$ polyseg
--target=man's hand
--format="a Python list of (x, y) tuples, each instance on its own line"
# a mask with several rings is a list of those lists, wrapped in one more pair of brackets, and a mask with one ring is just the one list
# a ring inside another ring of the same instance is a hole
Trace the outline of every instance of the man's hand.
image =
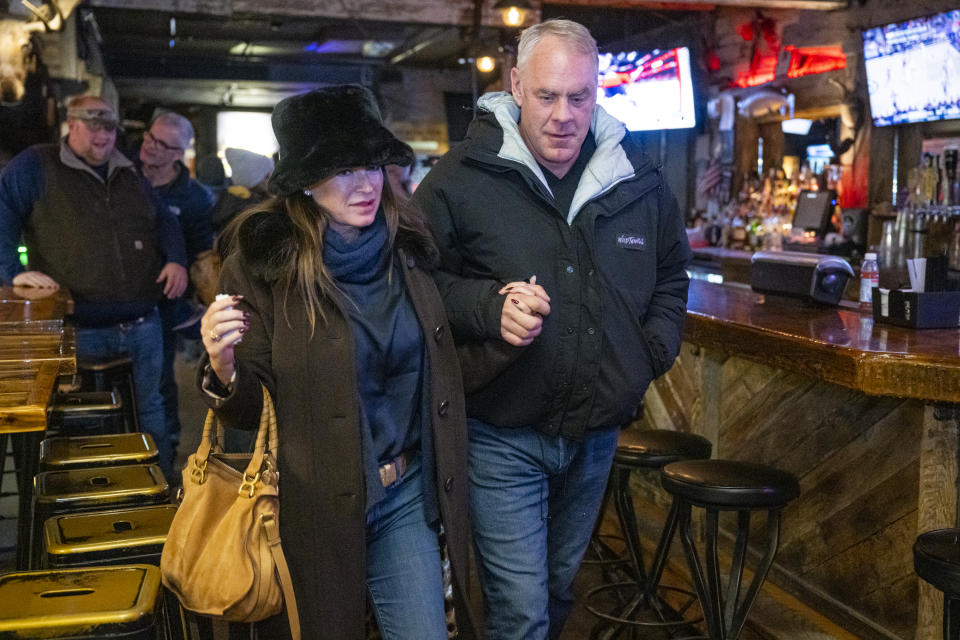
[(15, 276), (12, 282), (14, 286), (45, 288), (56, 290), (59, 289), (59, 284), (49, 276), (39, 271), (26, 271)]
[(169, 262), (163, 267), (156, 282), (164, 282), (163, 294), (169, 299), (173, 299), (181, 296), (186, 289), (188, 282), (187, 270), (181, 265), (173, 262)]

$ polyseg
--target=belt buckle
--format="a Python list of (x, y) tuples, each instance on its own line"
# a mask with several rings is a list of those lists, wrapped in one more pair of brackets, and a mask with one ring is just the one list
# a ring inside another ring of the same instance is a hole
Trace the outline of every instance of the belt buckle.
[(402, 453), (378, 468), (382, 486), (386, 488), (391, 486), (400, 480), (406, 471), (408, 460), (406, 453)]

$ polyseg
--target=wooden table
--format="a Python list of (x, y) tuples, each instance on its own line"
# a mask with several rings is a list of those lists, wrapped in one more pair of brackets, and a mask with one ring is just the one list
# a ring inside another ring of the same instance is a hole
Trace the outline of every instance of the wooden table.
[(18, 569), (28, 566), (32, 505), (33, 478), (37, 469), (40, 443), (46, 428), (46, 410), (59, 375), (76, 373), (75, 336), (73, 327), (64, 323), (64, 317), (72, 311), (72, 300), (68, 293), (62, 290), (40, 297), (42, 290), (17, 287), (0, 287), (0, 442), (4, 451), (6, 436), (12, 436), (17, 473), (19, 500), (17, 555)]

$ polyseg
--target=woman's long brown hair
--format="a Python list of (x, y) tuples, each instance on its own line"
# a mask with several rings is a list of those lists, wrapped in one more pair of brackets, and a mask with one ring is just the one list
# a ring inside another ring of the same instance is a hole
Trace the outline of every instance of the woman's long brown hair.
[[(285, 320), (290, 324), (287, 308), (291, 292), (304, 302), (312, 334), (318, 319), (327, 322), (321, 303), (324, 298), (333, 299), (342, 293), (322, 260), (325, 232), (328, 225), (329, 213), (315, 203), (312, 197), (298, 191), (284, 198), (271, 198), (245, 211), (232, 222), (224, 233), (226, 237), (237, 238), (239, 229), (248, 217), (261, 213), (287, 215), (294, 227), (295, 239), (293, 249), (278, 257), (284, 266), (279, 282), (284, 292), (283, 303)], [(392, 251), (399, 232), (410, 240), (407, 244), (429, 261), (435, 259), (437, 250), (433, 238), (421, 213), (411, 203), (393, 194), (383, 167), (384, 178), (381, 199), (381, 208), (385, 215), (389, 236), (387, 250)], [(236, 242), (231, 242), (230, 252), (239, 249)]]

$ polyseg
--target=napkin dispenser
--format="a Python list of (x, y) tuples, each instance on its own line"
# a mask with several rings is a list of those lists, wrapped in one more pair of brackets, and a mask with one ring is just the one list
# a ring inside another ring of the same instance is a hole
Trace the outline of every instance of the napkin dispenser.
[(757, 292), (790, 296), (829, 305), (837, 305), (842, 298), (848, 280), (855, 275), (853, 269), (846, 260), (838, 256), (805, 253), (801, 252), (778, 251), (780, 252), (758, 252), (753, 255), (751, 261), (751, 288)]

